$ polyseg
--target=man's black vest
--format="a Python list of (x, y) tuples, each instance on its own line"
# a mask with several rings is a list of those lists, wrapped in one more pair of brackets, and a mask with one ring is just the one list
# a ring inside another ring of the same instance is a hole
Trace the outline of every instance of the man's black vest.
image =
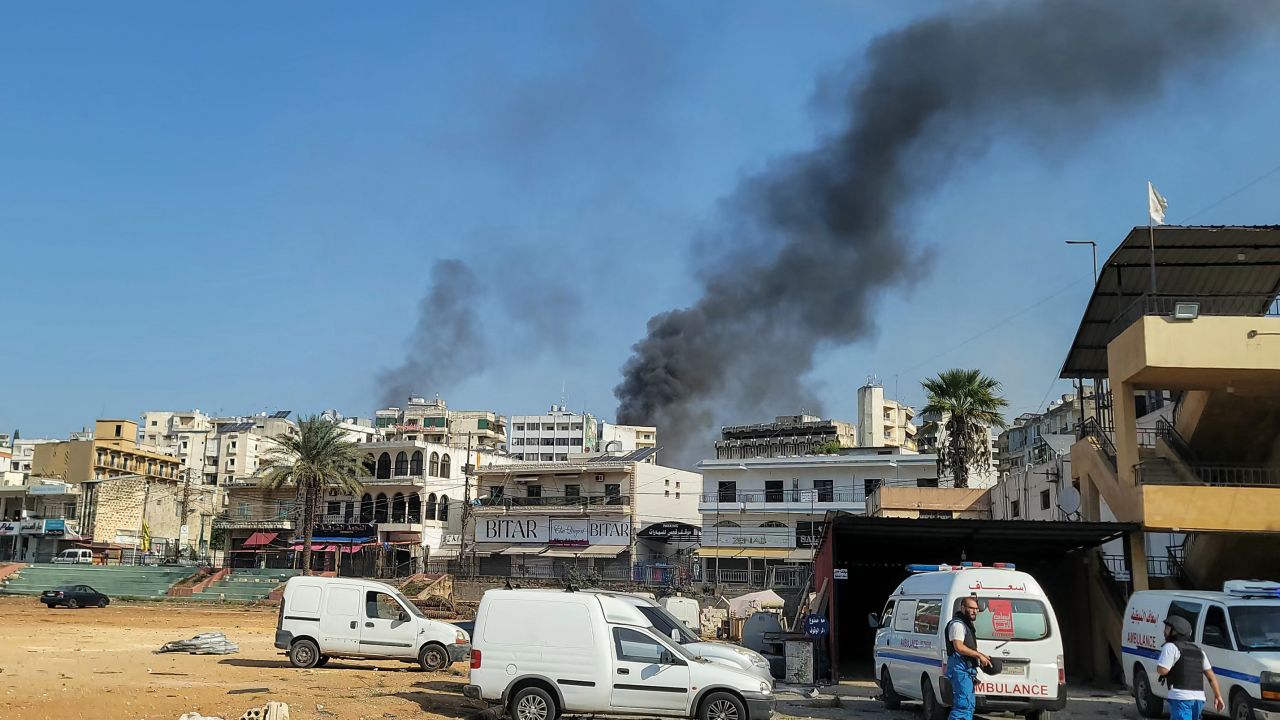
[[(948, 658), (956, 653), (953, 643), (950, 638), (950, 628), (952, 624), (957, 622), (961, 623), (965, 629), (964, 645), (971, 649), (977, 650), (976, 637), (976, 631), (973, 625), (967, 618), (958, 613), (947, 625), (944, 631), (944, 638), (946, 641), (946, 649)], [(976, 659), (965, 656), (961, 657), (970, 667), (976, 667), (977, 663)]]
[(1204, 687), (1203, 665), (1205, 656), (1201, 648), (1193, 642), (1182, 640), (1174, 642), (1180, 653), (1180, 658), (1170, 669), (1168, 675), (1170, 688), (1194, 691), (1203, 691)]

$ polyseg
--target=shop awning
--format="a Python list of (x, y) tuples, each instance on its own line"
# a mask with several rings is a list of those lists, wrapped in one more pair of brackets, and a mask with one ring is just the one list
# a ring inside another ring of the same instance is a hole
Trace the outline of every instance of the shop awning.
[(597, 546), (552, 547), (540, 556), (544, 557), (615, 557), (628, 548), (624, 546), (595, 545)]
[[(789, 559), (795, 550), (790, 548), (717, 547), (700, 547), (697, 553), (699, 557), (732, 558), (780, 559)], [(804, 551), (809, 553), (812, 558), (812, 551)]]
[(474, 555), (498, 555), (513, 546), (509, 544), (497, 543), (479, 543), (474, 546)]
[(459, 550), (455, 549), (429, 549), (428, 557), (431, 559), (448, 559), (457, 558), (459, 554)]
[(311, 542), (315, 543), (352, 544), (367, 543), (375, 539), (372, 537), (314, 537)]
[(802, 549), (792, 550), (786, 559), (791, 562), (804, 563), (809, 563), (813, 561), (815, 554), (815, 550), (810, 548), (811, 549)]
[(525, 555), (529, 556), (542, 554), (547, 548), (544, 546), (527, 546), (513, 545), (500, 552), (500, 554), (507, 555)]
[(268, 545), (274, 541), (278, 537), (278, 532), (254, 532), (245, 541), (241, 546), (245, 548), (258, 547)]
[[(333, 545), (312, 544), (311, 549), (312, 552), (333, 552), (337, 550), (339, 546)], [(291, 550), (299, 551), (303, 550), (304, 545), (300, 543), (290, 547)]]

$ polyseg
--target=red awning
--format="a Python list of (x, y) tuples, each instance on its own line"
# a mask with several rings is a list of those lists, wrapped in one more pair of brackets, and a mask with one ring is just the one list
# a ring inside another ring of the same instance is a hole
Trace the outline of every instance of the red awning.
[[(335, 552), (339, 547), (335, 545), (324, 545), (314, 544), (310, 547), (312, 552)], [(303, 549), (303, 545), (300, 543), (291, 546), (291, 550), (299, 551)]]
[(279, 534), (275, 532), (254, 532), (242, 545), (242, 547), (256, 547), (268, 545), (274, 541)]

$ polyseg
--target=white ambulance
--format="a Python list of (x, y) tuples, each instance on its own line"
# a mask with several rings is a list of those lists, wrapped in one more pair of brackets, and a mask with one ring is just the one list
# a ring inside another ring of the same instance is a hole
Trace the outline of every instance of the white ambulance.
[[(1133, 594), (1125, 610), (1122, 634), (1123, 669), (1126, 685), (1132, 689), (1139, 714), (1148, 717), (1161, 717), (1169, 690), (1157, 682), (1156, 659), (1164, 642), (1164, 620), (1172, 615), (1187, 618), (1194, 631), (1193, 641), (1201, 647), (1212, 665), (1231, 718), (1235, 720), (1280, 720), (1280, 583), (1236, 580), (1225, 583), (1222, 591), (1141, 591)], [(1212, 695), (1206, 681), (1206, 695), (1211, 701)]]
[(951, 700), (951, 690), (945, 675), (947, 655), (944, 633), (946, 624), (954, 616), (964, 598), (975, 597), (981, 610), (975, 623), (979, 651), (1001, 661), (1001, 673), (991, 676), (979, 670), (974, 696), (979, 710), (1014, 710), (1033, 720), (1043, 720), (1066, 705), (1064, 661), (1061, 636), (1051, 604), (1035, 579), (1004, 562), (986, 568), (974, 562), (960, 565), (912, 565), (907, 568), (912, 573), (888, 599), (881, 615), (871, 614), (870, 623), (877, 629), (874, 650), (874, 662), (885, 706), (895, 710), (903, 699), (922, 701), (926, 720), (945, 719)]

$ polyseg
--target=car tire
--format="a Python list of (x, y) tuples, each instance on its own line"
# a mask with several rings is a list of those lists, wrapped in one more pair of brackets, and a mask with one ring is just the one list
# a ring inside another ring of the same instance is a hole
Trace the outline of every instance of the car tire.
[(523, 688), (515, 693), (509, 702), (508, 711), (510, 720), (554, 720), (559, 714), (554, 700), (548, 692), (539, 687), (532, 686)]
[(319, 650), (315, 642), (307, 639), (297, 640), (290, 648), (289, 655), (290, 662), (293, 667), (305, 669), (315, 667), (320, 658)]
[(431, 643), (424, 646), (420, 651), (418, 657), (418, 663), (423, 671), (428, 672), (436, 672), (442, 670), (450, 664), (447, 650), (438, 644)]
[(943, 720), (947, 717), (948, 711), (947, 707), (941, 704), (938, 700), (929, 677), (926, 674), (921, 681), (921, 687), (923, 711), (924, 720)]
[(1048, 710), (1035, 710), (1033, 711), (1029, 711), (1023, 715), (1028, 720), (1052, 720), (1053, 712)]
[(881, 670), (880, 683), (883, 703), (886, 709), (891, 711), (898, 710), (901, 706), (901, 698), (894, 690), (887, 665)]
[(97, 604), (97, 608), (105, 608), (109, 604), (109, 600), (104, 597), (98, 599)]
[(67, 600), (66, 605), (69, 609), (76, 609), (79, 607), (79, 603), (76, 599), (72, 598)]
[(704, 699), (699, 711), (699, 720), (749, 720), (745, 708), (740, 700), (734, 695), (723, 692), (713, 692)]
[(1252, 708), (1249, 697), (1245, 691), (1238, 690), (1232, 694), (1229, 708), (1230, 712), (1230, 716), (1232, 720), (1255, 720), (1256, 716)]
[(1133, 679), (1133, 694), (1137, 710), (1141, 716), (1149, 718), (1158, 718), (1163, 716), (1164, 701), (1154, 694), (1149, 678), (1142, 666), (1136, 666)]

